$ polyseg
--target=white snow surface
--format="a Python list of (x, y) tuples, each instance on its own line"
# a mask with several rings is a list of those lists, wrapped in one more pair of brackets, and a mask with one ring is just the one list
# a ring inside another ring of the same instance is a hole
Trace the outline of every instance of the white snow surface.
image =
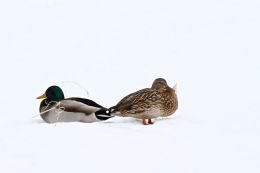
[[(133, 0), (129, 1), (111, 0), (73, 0), (1, 0), (0, 5), (0, 76), (1, 82), (0, 97), (0, 173), (44, 173), (49, 172), (76, 173), (97, 172), (126, 173), (143, 172), (156, 173), (160, 172), (167, 173), (260, 173), (260, 167), (260, 50), (260, 0), (181, 0)], [(150, 87), (156, 77), (164, 77), (171, 86), (178, 83), (179, 110), (172, 117), (156, 120), (154, 125), (144, 126), (137, 120), (130, 118), (114, 118), (104, 122), (91, 124), (75, 123), (46, 124), (37, 116), (40, 102), (34, 98), (43, 93), (49, 86), (56, 84), (64, 89), (66, 97), (77, 96), (89, 98), (106, 107), (114, 106), (123, 96), (140, 89)], [(75, 83), (69, 83), (64, 81), (71, 81)]]

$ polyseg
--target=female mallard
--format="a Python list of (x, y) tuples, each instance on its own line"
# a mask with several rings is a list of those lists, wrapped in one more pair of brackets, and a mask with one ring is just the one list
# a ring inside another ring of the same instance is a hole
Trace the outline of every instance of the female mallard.
[(107, 109), (91, 100), (87, 99), (74, 97), (65, 99), (64, 96), (63, 92), (61, 88), (57, 86), (52, 86), (47, 89), (45, 93), (37, 98), (38, 99), (45, 99), (41, 102), (40, 107), (40, 115), (44, 121), (48, 123), (65, 122), (76, 122), (76, 121), (89, 123), (94, 122), (105, 120), (106, 120), (112, 117), (110, 111)]
[[(162, 78), (157, 78), (153, 83), (151, 88), (143, 89), (128, 95), (121, 100), (117, 105), (110, 108), (111, 113), (119, 116), (126, 117), (132, 117), (142, 119), (142, 122), (144, 125), (153, 124), (151, 119), (159, 117), (164, 117), (169, 116), (177, 110), (178, 106), (178, 102), (176, 92), (176, 86), (170, 88), (167, 84), (166, 80)], [(147, 121), (148, 118), (148, 123)]]

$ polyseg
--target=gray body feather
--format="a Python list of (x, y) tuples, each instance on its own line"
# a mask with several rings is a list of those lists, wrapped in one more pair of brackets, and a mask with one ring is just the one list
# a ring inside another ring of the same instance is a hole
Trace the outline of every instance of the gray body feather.
[(64, 122), (81, 122), (90, 123), (94, 122), (101, 121), (96, 117), (95, 112), (101, 109), (93, 106), (90, 106), (80, 102), (72, 100), (63, 100), (50, 107), (48, 106), (42, 106), (40, 112), (41, 112), (41, 116), (43, 120), (49, 123)]

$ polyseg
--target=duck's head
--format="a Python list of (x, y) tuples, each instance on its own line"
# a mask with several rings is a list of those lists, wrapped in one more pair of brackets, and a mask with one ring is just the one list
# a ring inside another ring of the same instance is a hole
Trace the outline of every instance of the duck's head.
[(168, 85), (165, 79), (161, 78), (156, 78), (158, 79), (155, 79), (153, 83), (151, 88), (154, 89), (162, 90), (166, 90), (168, 87)]
[(52, 102), (58, 102), (64, 99), (64, 94), (61, 88), (57, 86), (50, 86), (45, 92), (45, 93), (38, 97), (36, 98), (39, 99), (46, 99), (46, 103), (48, 104)]

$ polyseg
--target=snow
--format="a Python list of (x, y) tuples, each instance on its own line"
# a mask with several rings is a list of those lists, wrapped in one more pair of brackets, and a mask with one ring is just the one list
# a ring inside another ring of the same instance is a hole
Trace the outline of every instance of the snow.
[[(110, 0), (87, 1), (79, 0), (72, 1), (64, 0), (12, 0), (0, 2), (0, 59), (1, 94), (0, 149), (0, 172), (10, 173), (19, 172), (79, 172), (128, 172), (201, 173), (260, 172), (260, 113), (259, 109), (260, 67), (259, 53), (260, 27), (260, 2), (255, 0), (228, 0), (208, 1), (202, 0), (194, 1), (190, 0), (176, 1), (165, 0), (157, 1), (140, 0), (124, 1)], [(105, 122), (88, 124), (74, 123), (45, 124), (38, 115), (39, 102), (35, 98), (44, 92), (48, 86), (55, 84), (64, 87), (66, 97), (77, 96), (90, 98), (103, 105), (109, 107), (117, 103), (123, 96), (140, 89), (150, 86), (156, 77), (164, 77), (171, 86), (178, 84), (179, 109), (172, 117), (156, 120), (154, 125), (144, 126), (137, 120), (130, 118), (114, 118)]]

